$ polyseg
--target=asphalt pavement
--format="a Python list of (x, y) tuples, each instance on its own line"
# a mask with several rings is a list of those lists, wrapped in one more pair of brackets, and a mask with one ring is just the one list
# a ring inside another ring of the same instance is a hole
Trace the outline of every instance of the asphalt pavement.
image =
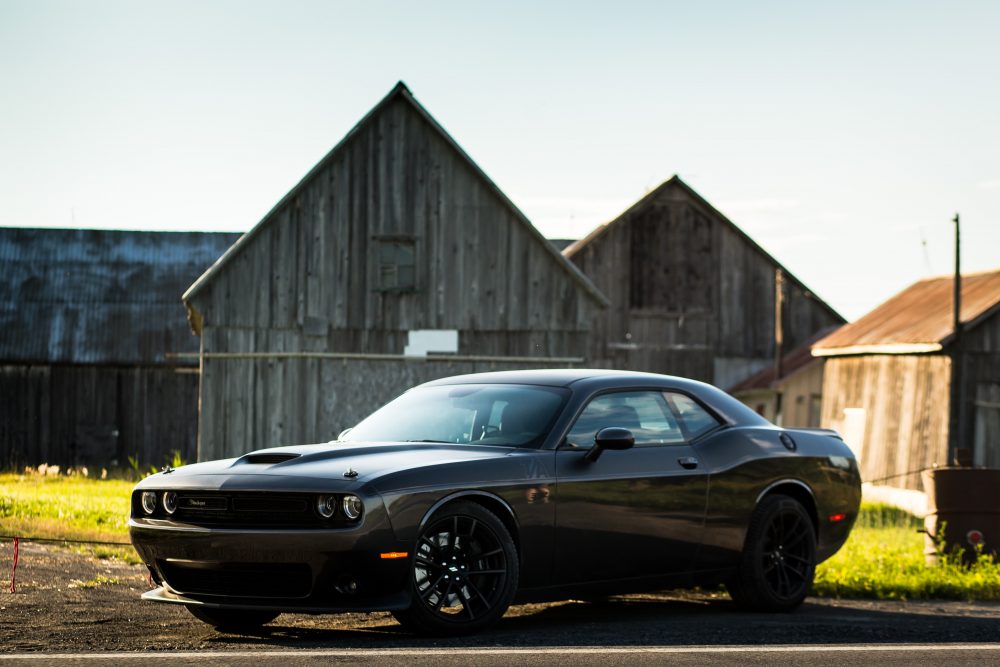
[(329, 664), (387, 667), (404, 663), (409, 667), (455, 667), (473, 664), (479, 667), (505, 666), (544, 667), (559, 665), (572, 665), (582, 667), (613, 667), (619, 665), (808, 665), (818, 667), (869, 667), (873, 661), (881, 666), (904, 665), (1000, 665), (1000, 644), (869, 644), (863, 645), (790, 646), (556, 647), (540, 649), (483, 648), (344, 650), (227, 651), (0, 655), (0, 665), (66, 666), (77, 665), (105, 665), (140, 666), (164, 664), (209, 665), (224, 667), (241, 667), (247, 664), (289, 667), (310, 667)]

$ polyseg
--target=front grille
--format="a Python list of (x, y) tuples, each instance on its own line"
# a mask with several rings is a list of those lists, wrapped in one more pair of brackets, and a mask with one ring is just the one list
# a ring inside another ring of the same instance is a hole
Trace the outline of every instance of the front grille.
[(286, 528), (334, 528), (349, 525), (340, 510), (330, 519), (322, 518), (316, 510), (317, 494), (278, 494), (258, 492), (238, 492), (184, 491), (177, 491), (177, 508), (174, 514), (168, 516), (162, 506), (162, 492), (157, 491), (158, 501), (156, 511), (151, 515), (146, 515), (141, 508), (140, 491), (133, 495), (133, 516), (172, 520), (182, 523), (208, 527), (281, 529)]
[(158, 562), (160, 571), (169, 587), (181, 594), (260, 598), (304, 598), (310, 595), (312, 584), (312, 577), (309, 565), (302, 563), (229, 563), (174, 561), (163, 560)]

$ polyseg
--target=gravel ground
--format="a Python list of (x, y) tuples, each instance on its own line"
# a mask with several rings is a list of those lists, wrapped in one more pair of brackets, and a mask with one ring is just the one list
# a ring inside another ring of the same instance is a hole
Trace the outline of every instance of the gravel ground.
[(196, 620), (181, 607), (141, 602), (138, 596), (149, 588), (144, 568), (112, 560), (99, 560), (63, 549), (29, 543), (22, 544), (15, 595), (7, 591), (11, 562), (10, 543), (0, 544), (0, 652), (157, 651), (211, 649), (428, 647), (433, 646), (526, 647), (577, 646), (687, 646), (691, 645), (1000, 642), (1000, 603), (884, 602), (811, 598), (796, 613), (767, 615), (739, 613), (725, 595), (675, 593), (627, 596), (596, 603), (568, 602), (514, 606), (495, 629), (483, 635), (453, 640), (425, 639), (405, 634), (387, 613), (316, 616), (285, 614), (255, 634), (223, 634)]

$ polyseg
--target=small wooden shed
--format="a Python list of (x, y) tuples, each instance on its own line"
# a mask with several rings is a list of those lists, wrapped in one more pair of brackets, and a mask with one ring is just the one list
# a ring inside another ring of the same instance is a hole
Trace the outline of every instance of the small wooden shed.
[(957, 346), (953, 324), (953, 276), (935, 277), (915, 283), (858, 320), (847, 325), (815, 344), (813, 354), (826, 359), (823, 389), (822, 425), (839, 430), (858, 455), (864, 480), (876, 484), (921, 490), (920, 470), (957, 463), (1000, 468), (1000, 270), (962, 275), (961, 302), (962, 335)]
[(0, 401), (0, 469), (45, 463), (66, 467), (125, 467), (132, 456), (144, 467), (163, 465), (175, 449), (187, 460), (194, 460), (198, 381), (196, 360), (175, 356), (197, 351), (197, 341), (190, 333), (180, 295), (239, 235), (223, 233), (114, 231), (108, 230), (0, 228)]
[(194, 330), (200, 336), (201, 392), (199, 459), (228, 456), (267, 446), (329, 440), (384, 402), (414, 384), (442, 376), (493, 369), (585, 364), (591, 323), (607, 301), (594, 285), (553, 247), (444, 130), (401, 82), (344, 137), (259, 223), (228, 250), (184, 295)]
[(600, 366), (679, 375), (704, 380), (726, 389), (773, 364), (777, 354), (784, 354), (802, 344), (818, 331), (843, 323), (844, 319), (755, 242), (676, 175), (646, 195), (616, 219), (600, 227), (562, 251), (609, 299), (612, 305), (597, 316), (589, 356)]

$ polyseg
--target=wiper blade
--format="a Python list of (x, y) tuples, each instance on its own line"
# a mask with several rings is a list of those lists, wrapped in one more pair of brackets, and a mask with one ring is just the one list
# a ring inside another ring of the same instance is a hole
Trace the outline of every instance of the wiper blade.
[(414, 443), (424, 443), (447, 444), (456, 444), (450, 441), (446, 441), (431, 439), (418, 439), (416, 440), (406, 440), (403, 442)]

